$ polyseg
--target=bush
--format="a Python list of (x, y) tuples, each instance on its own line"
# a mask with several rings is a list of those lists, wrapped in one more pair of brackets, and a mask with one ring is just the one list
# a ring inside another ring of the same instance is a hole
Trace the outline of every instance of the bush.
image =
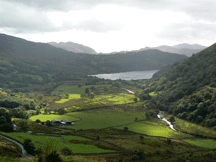
[(38, 155), (38, 162), (63, 162), (62, 157), (61, 159), (60, 155), (57, 150), (53, 142), (51, 142), (47, 144), (44, 149), (45, 151), (39, 154)]
[(67, 147), (64, 148), (60, 150), (62, 151), (60, 151), (62, 155), (63, 155), (67, 156), (72, 155), (72, 151)]
[(37, 118), (36, 123), (40, 123), (42, 122), (38, 119)]
[(34, 144), (33, 144), (31, 139), (25, 139), (24, 143), (23, 144), (24, 148), (28, 154), (35, 155), (35, 148)]

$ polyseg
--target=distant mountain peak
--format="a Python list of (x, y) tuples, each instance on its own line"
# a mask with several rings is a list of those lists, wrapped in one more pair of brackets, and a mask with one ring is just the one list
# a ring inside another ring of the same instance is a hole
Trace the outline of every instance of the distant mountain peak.
[(174, 45), (173, 47), (180, 49), (186, 48), (189, 49), (204, 49), (208, 47), (197, 44), (194, 44), (182, 43), (180, 44)]
[(60, 43), (53, 42), (49, 42), (49, 44), (58, 48), (65, 49), (63, 50), (71, 51), (77, 53), (83, 53), (96, 54), (97, 52), (93, 49), (89, 47), (85, 46), (81, 44), (75, 43), (70, 41), (68, 42), (58, 42)]

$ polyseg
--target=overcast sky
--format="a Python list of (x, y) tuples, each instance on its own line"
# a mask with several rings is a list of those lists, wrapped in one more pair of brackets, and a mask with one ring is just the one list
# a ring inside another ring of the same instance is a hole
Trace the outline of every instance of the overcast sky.
[(48, 42), (52, 41), (59, 42), (65, 42), (70, 41), (88, 46), (99, 52), (105, 53), (109, 52), (127, 50), (137, 50), (146, 46), (151, 47), (162, 45), (173, 45), (181, 43), (199, 44), (209, 46), (216, 42), (216, 0), (0, 0), (0, 33), (11, 35), (19, 37), (36, 42)]

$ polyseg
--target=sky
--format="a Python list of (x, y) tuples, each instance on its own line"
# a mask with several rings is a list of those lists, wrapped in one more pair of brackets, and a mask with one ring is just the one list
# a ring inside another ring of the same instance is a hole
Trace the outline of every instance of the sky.
[(155, 47), (161, 45), (175, 45), (180, 43), (201, 44), (199, 45), (209, 46), (216, 42), (216, 0), (0, 0), (0, 33), (11, 35), (35, 42), (67, 42), (69, 41), (82, 44), (91, 47), (97, 52), (107, 53), (111, 52), (137, 50), (141, 48), (150, 47)]

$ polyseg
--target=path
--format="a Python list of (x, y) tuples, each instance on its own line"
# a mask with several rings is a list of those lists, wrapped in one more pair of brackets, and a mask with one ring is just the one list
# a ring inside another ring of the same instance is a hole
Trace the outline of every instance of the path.
[(26, 151), (22, 145), (16, 141), (12, 139), (0, 134), (0, 137), (2, 137), (18, 145), (22, 150), (22, 157), (25, 158), (29, 158), (30, 156)]

